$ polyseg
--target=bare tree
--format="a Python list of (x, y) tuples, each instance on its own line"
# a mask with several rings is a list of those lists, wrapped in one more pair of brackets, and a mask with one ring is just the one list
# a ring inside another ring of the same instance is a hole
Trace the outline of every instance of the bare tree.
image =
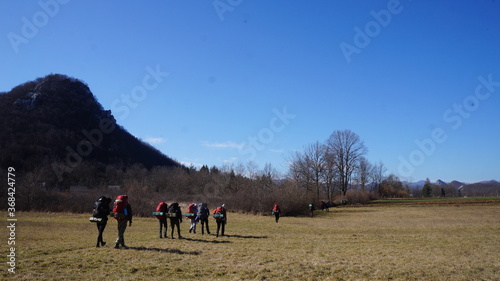
[(350, 186), (352, 175), (358, 165), (361, 158), (363, 156), (367, 153), (367, 149), (361, 140), (358, 135), (349, 130), (342, 131), (334, 131), (327, 141), (328, 150), (328, 154), (326, 158), (338, 173), (340, 189), (343, 195), (345, 195)]
[(307, 146), (304, 152), (305, 157), (308, 169), (308, 172), (316, 190), (316, 195), (318, 202), (320, 199), (320, 189), (322, 185), (321, 179), (323, 178), (323, 174), (325, 170), (325, 148), (323, 144), (320, 144), (318, 141), (314, 143)]
[(303, 182), (307, 190), (315, 189), (316, 193), (316, 199), (320, 200), (320, 190), (323, 184), (324, 173), (326, 168), (325, 163), (325, 146), (318, 142), (306, 146), (303, 152), (296, 152), (292, 157), (290, 165), (290, 172), (293, 178), (302, 182)]
[(362, 191), (365, 191), (366, 186), (368, 182), (371, 177), (370, 173), (372, 172), (372, 167), (373, 165), (364, 157), (360, 157), (359, 164), (356, 171), (356, 179)]
[(376, 164), (372, 166), (371, 174), (372, 186), (372, 191), (378, 191), (381, 183), (384, 179), (385, 178), (386, 168), (385, 168), (383, 163), (381, 162), (378, 163), (380, 164)]

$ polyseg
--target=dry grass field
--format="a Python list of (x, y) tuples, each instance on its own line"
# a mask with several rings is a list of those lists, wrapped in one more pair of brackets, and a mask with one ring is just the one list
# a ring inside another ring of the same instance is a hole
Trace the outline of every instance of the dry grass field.
[[(500, 205), (498, 201), (485, 204), (463, 204), (399, 206), (395, 205), (383, 205), (334, 208), (329, 212), (316, 212), (317, 217), (283, 217), (277, 225), (271, 217), (228, 213), (227, 237), (217, 237), (213, 235), (189, 234), (187, 221), (181, 224), (183, 239), (158, 239), (157, 234), (157, 221), (154, 217), (146, 218), (136, 218), (132, 226), (127, 229), (125, 236), (129, 249), (113, 249), (113, 243), (116, 237), (116, 221), (110, 220), (103, 237), (108, 244), (104, 247), (94, 248), (97, 232), (94, 224), (88, 222), (89, 215), (50, 213), (18, 213), (16, 232), (16, 274), (9, 273), (5, 264), (0, 277), (4, 279), (21, 280), (500, 280)], [(211, 232), (215, 233), (215, 223), (211, 221)], [(4, 253), (10, 248), (5, 241)], [(4, 242), (8, 236), (3, 231)]]

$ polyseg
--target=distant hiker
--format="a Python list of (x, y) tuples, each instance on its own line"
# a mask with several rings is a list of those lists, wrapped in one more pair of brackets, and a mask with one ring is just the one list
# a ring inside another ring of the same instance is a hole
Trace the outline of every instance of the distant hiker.
[(201, 231), (203, 236), (204, 234), (204, 227), (206, 227), (206, 230), (207, 234), (210, 234), (208, 220), (209, 215), (210, 211), (209, 211), (207, 203), (200, 203), (199, 206), (198, 217), (201, 223)]
[(169, 212), (168, 217), (170, 218), (171, 234), (171, 238), (174, 239), (174, 227), (177, 227), (178, 237), (180, 239), (182, 238), (180, 230), (180, 223), (182, 223), (182, 214), (181, 209), (179, 205), (179, 203), (172, 203), (169, 208)]
[(330, 201), (321, 201), (320, 206), (322, 211), (327, 210), (325, 211), (329, 212), (329, 209), (332, 205)]
[(102, 196), (93, 204), (93, 216), (91, 221), (96, 222), (98, 233), (96, 248), (97, 247), (103, 246), (107, 243), (103, 241), (103, 233), (107, 224), (108, 218), (111, 211), (109, 204), (111, 203), (112, 199), (104, 196)]
[(280, 208), (278, 204), (275, 204), (273, 208), (272, 214), (273, 213), (275, 215), (275, 219), (276, 223), (278, 223), (280, 216), (281, 211)]
[(313, 213), (315, 209), (314, 206), (314, 204), (313, 203), (309, 203), (308, 207), (309, 209), (309, 215), (312, 219), (313, 216)]
[(196, 204), (193, 203), (188, 205), (188, 211), (186, 215), (187, 218), (190, 219), (191, 224), (190, 225), (189, 233), (194, 232), (192, 233), (196, 233), (196, 225), (198, 221), (197, 218), (198, 209)]
[(159, 222), (159, 238), (162, 238), (162, 230), (164, 230), (163, 233), (163, 237), (167, 238), (167, 228), (168, 230), (167, 222), (168, 204), (164, 202), (160, 202), (157, 206), (155, 214)]
[(225, 229), (225, 225), (227, 222), (227, 216), (225, 207), (225, 203), (213, 210), (213, 217), (215, 218), (217, 225), (216, 237), (220, 236), (219, 235), (219, 231), (221, 230), (221, 235), (224, 236)]
[(120, 245), (125, 248), (129, 248), (125, 245), (124, 238), (124, 234), (127, 227), (127, 221), (131, 227), (132, 223), (132, 217), (133, 217), (131, 205), (128, 202), (128, 195), (120, 195), (116, 197), (113, 209), (113, 214), (118, 223), (118, 236), (115, 242), (114, 248), (119, 248)]

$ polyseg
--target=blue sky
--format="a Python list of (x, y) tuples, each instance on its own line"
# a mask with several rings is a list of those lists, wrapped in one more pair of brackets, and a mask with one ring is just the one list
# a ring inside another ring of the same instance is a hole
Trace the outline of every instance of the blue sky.
[(0, 42), (0, 91), (8, 91), (17, 85), (53, 73), (62, 73), (85, 81), (103, 107), (112, 110), (119, 124), (136, 136), (150, 143), (168, 156), (187, 164), (217, 166), (255, 163), (262, 169), (267, 162), (282, 173), (287, 171), (286, 157), (314, 141), (324, 142), (333, 131), (348, 129), (358, 134), (368, 148), (367, 159), (374, 163), (383, 162), (389, 171), (405, 180), (438, 179), (470, 182), (493, 179), (500, 180), (500, 113), (500, 4), (496, 1), (325, 1), (266, 1), (262, 0), (170, 1), (94, 1), (43, 0), (39, 1), (0, 1)]

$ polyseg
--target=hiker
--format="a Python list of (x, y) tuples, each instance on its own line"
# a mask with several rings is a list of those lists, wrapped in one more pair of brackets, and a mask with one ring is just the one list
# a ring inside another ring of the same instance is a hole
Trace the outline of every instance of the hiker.
[(216, 237), (220, 236), (219, 235), (219, 231), (221, 230), (221, 235), (224, 236), (225, 229), (225, 225), (227, 222), (227, 216), (225, 207), (225, 203), (213, 210), (213, 217), (215, 218), (217, 225)]
[(320, 207), (322, 211), (324, 211), (326, 207), (326, 203), (323, 201), (320, 202)]
[(163, 233), (163, 237), (167, 239), (167, 228), (168, 230), (167, 221), (168, 205), (168, 204), (164, 202), (160, 202), (157, 207), (156, 210), (156, 218), (158, 219), (159, 223), (159, 238), (162, 238), (162, 230), (164, 230)]
[(197, 216), (198, 211), (197, 206), (197, 205), (193, 203), (188, 205), (188, 211), (186, 215), (187, 218), (190, 219), (191, 224), (190, 225), (189, 233), (194, 232), (192, 233), (196, 233), (196, 225), (198, 221)]
[(113, 211), (114, 216), (118, 223), (118, 236), (115, 242), (114, 248), (118, 249), (120, 245), (125, 248), (129, 248), (125, 245), (124, 238), (124, 234), (127, 227), (127, 221), (130, 228), (132, 224), (132, 217), (133, 217), (131, 205), (128, 202), (128, 195), (118, 195), (115, 200)]
[(199, 206), (198, 216), (199, 220), (201, 223), (201, 231), (203, 236), (204, 234), (204, 227), (205, 225), (206, 229), (207, 234), (210, 234), (208, 220), (209, 215), (210, 211), (209, 211), (207, 203), (200, 203)]
[(104, 196), (102, 196), (94, 203), (93, 208), (93, 218), (97, 218), (96, 223), (98, 231), (98, 234), (96, 247), (104, 246), (107, 243), (103, 241), (103, 233), (107, 224), (109, 214), (110, 214), (111, 210), (109, 204), (111, 203), (112, 199)]
[(309, 209), (309, 214), (311, 218), (313, 217), (313, 213), (315, 209), (314, 206), (314, 204), (313, 203), (309, 203), (308, 207)]
[(277, 204), (275, 204), (273, 208), (272, 214), (276, 215), (275, 216), (275, 220), (277, 224), (278, 223), (280, 216), (281, 211), (279, 205)]
[(180, 230), (180, 223), (182, 223), (182, 214), (181, 209), (178, 202), (174, 203), (172, 203), (169, 208), (169, 213), (168, 215), (170, 219), (171, 233), (171, 238), (174, 239), (174, 228), (177, 227), (178, 237), (179, 239), (183, 239), (182, 238)]

